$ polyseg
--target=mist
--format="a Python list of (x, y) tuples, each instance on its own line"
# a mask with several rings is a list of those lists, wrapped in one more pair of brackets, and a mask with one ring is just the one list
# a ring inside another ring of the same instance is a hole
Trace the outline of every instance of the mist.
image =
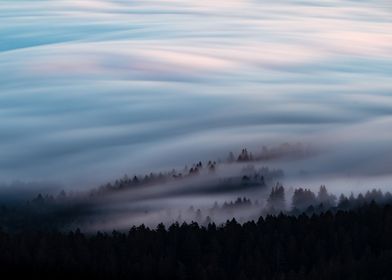
[(147, 1), (140, 2), (97, 0), (78, 1), (0, 1), (0, 181), (8, 184), (14, 180), (55, 182), (69, 189), (86, 190), (129, 173), (146, 173), (156, 170), (166, 170), (202, 160), (221, 158), (244, 147), (251, 150), (287, 142), (314, 146), (320, 152), (318, 157), (296, 163), (294, 168), (282, 166), (289, 177), (298, 174), (297, 165), (317, 184), (335, 182), (333, 187), (344, 189), (346, 177), (350, 180), (370, 176), (382, 184), (391, 172), (391, 112), (392, 37), (391, 6), (388, 1), (300, 1), (188, 1)]
[[(379, 203), (392, 202), (390, 191), (391, 178), (387, 173), (357, 172), (345, 176), (340, 167), (326, 169), (324, 152), (315, 147), (299, 143), (285, 144), (254, 150), (243, 149), (239, 152), (231, 153), (223, 160), (197, 162), (181, 168), (143, 174), (127, 174), (120, 178), (93, 188), (75, 191), (53, 185), (46, 185), (42, 183), (27, 183), (15, 182), (7, 187), (3, 186), (0, 198), (0, 209), (3, 213), (2, 224), (9, 230), (41, 229), (71, 230), (79, 228), (86, 232), (93, 233), (97, 231), (126, 230), (133, 226), (145, 225), (154, 228), (159, 224), (187, 223), (196, 222), (203, 226), (213, 222), (219, 225), (234, 218), (241, 223), (257, 220), (261, 216), (276, 215), (282, 212), (295, 214), (299, 211), (308, 211), (310, 215), (316, 211), (334, 211), (343, 207), (355, 207), (375, 200)], [(325, 193), (320, 195), (322, 186), (326, 186)], [(307, 169), (311, 163), (312, 169)]]

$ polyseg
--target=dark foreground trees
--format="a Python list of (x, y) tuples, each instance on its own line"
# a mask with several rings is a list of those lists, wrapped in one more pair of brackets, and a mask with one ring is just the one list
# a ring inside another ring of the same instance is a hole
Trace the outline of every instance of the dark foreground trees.
[(174, 224), (167, 228), (161, 225), (156, 229), (152, 230), (142, 226), (133, 228), (127, 233), (114, 232), (110, 234), (98, 233), (94, 235), (84, 235), (79, 231), (67, 233), (51, 232), (0, 233), (0, 267), (2, 275), (23, 276), (40, 279), (83, 279), (160, 279), (346, 279), (391, 279), (392, 271), (392, 209), (390, 205), (381, 206), (371, 203), (349, 211), (328, 212), (310, 216), (304, 214), (297, 216), (280, 215), (261, 218), (256, 222), (248, 222), (242, 225), (233, 220), (220, 227), (211, 224), (206, 227), (201, 227), (197, 224)]

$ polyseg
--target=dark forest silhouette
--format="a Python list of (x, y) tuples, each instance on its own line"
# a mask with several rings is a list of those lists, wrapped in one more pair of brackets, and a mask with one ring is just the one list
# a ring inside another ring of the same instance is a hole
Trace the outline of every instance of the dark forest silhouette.
[(133, 227), (127, 232), (98, 233), (91, 235), (85, 235), (79, 230), (66, 233), (57, 231), (35, 232), (28, 231), (14, 235), (0, 230), (0, 266), (3, 274), (8, 273), (14, 277), (39, 277), (39, 279), (67, 279), (71, 277), (94, 279), (296, 279), (389, 279), (392, 272), (392, 205), (381, 206), (374, 202), (362, 204), (354, 210), (328, 211), (310, 215), (305, 214), (295, 215), (271, 215), (241, 224), (233, 219), (220, 226), (211, 223), (204, 227), (195, 222), (179, 224), (175, 223), (166, 228), (162, 223), (155, 229), (150, 229), (144, 226)]

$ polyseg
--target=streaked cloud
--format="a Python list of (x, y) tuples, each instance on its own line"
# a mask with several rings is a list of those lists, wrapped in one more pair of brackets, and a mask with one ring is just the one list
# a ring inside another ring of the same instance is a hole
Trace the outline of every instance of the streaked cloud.
[[(0, 180), (52, 180), (72, 184), (94, 184), (130, 171), (140, 172), (181, 165), (189, 161), (219, 157), (242, 147), (294, 141), (317, 143), (322, 149), (333, 146), (319, 162), (305, 164), (338, 172), (333, 167), (344, 159), (355, 169), (358, 154), (368, 155), (360, 160), (376, 156), (382, 162), (389, 162), (390, 155), (388, 143), (392, 138), (386, 131), (390, 123), (389, 117), (392, 112), (392, 35), (391, 4), (387, 1), (274, 1), (238, 0), (188, 1), (170, 0), (129, 1), (89, 0), (67, 1), (8, 1), (0, 1)], [(386, 169), (375, 163), (372, 173)]]

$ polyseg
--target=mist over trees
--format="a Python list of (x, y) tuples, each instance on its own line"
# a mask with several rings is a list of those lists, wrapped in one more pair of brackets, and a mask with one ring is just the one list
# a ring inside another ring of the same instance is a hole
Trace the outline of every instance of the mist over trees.
[(267, 211), (273, 213), (285, 211), (286, 207), (285, 192), (284, 186), (277, 184), (276, 186), (272, 188), (271, 192), (267, 200)]
[[(390, 238), (392, 231), (392, 194), (375, 189), (363, 193), (337, 196), (329, 192), (326, 186), (321, 185), (317, 191), (305, 187), (287, 188), (280, 181), (284, 175), (282, 170), (254, 166), (253, 161), (281, 156), (277, 150), (264, 149), (261, 153), (252, 154), (244, 148), (239, 155), (230, 154), (226, 162), (215, 161), (199, 162), (179, 170), (141, 175), (126, 176), (92, 190), (80, 193), (61, 191), (54, 195), (41, 192), (30, 199), (8, 202), (4, 200), (0, 205), (0, 268), (4, 275), (11, 274), (15, 277), (39, 277), (43, 279), (64, 279), (84, 277), (90, 279), (293, 279), (388, 279), (391, 274), (392, 245)], [(221, 199), (210, 204), (197, 204), (197, 199), (189, 201), (185, 208), (171, 201), (171, 209), (160, 200), (177, 196), (179, 201), (187, 197), (200, 197), (206, 198), (215, 195)], [(135, 216), (135, 220), (129, 219), (125, 227), (117, 228), (116, 218)], [(140, 202), (145, 200), (157, 203), (146, 208)], [(151, 217), (155, 218), (151, 226), (146, 225)], [(240, 195), (250, 190), (251, 196)], [(284, 150), (292, 150), (292, 146), (284, 146)], [(301, 156), (296, 147), (294, 155)], [(237, 167), (226, 170), (227, 166)]]
[[(294, 189), (289, 192), (282, 184), (278, 183), (270, 189), (270, 191), (266, 197), (251, 198), (245, 197), (239, 197), (234, 200), (228, 200), (221, 202), (215, 202), (209, 206), (190, 205), (187, 209), (179, 209), (173, 208), (157, 212), (159, 219), (157, 223), (162, 222), (166, 224), (177, 222), (181, 223), (193, 221), (205, 226), (212, 222), (219, 224), (234, 217), (241, 223), (256, 220), (261, 216), (285, 214), (290, 215), (299, 215), (304, 213), (308, 215), (317, 214), (327, 211), (335, 212), (342, 210), (352, 210), (375, 202), (379, 205), (392, 204), (392, 195), (388, 192), (384, 193), (379, 190), (374, 189), (363, 194), (346, 196), (341, 194), (338, 200), (334, 194), (330, 194), (325, 186), (321, 186), (316, 194), (309, 189), (303, 188)], [(105, 200), (101, 201), (88, 195), (80, 196), (61, 191), (57, 196), (39, 194), (33, 199), (22, 204), (0, 205), (0, 224), (3, 229), (12, 232), (20, 232), (26, 230), (69, 230), (78, 227), (84, 228), (86, 226), (96, 224), (98, 229), (100, 222), (104, 224), (106, 220), (113, 219), (110, 210), (100, 210), (101, 206), (105, 206)], [(149, 210), (136, 214), (147, 217), (144, 222), (148, 221)], [(133, 215), (132, 210), (123, 214)], [(131, 219), (128, 226), (133, 224)]]
[(285, 143), (280, 145), (272, 147), (268, 147), (264, 146), (259, 150), (253, 153), (244, 147), (238, 155), (230, 152), (226, 160), (210, 160), (204, 164), (200, 161), (184, 167), (178, 170), (174, 169), (164, 172), (152, 173), (141, 175), (134, 175), (130, 176), (126, 174), (121, 178), (103, 185), (98, 188), (91, 191), (91, 196), (104, 194), (108, 192), (118, 191), (157, 184), (161, 184), (177, 180), (181, 180), (203, 175), (213, 175), (217, 170), (224, 169), (226, 164), (231, 164), (236, 163), (243, 164), (250, 163), (242, 169), (242, 182), (254, 182), (259, 181), (263, 184), (282, 178), (284, 174), (282, 170), (271, 170), (267, 167), (256, 170), (253, 165), (249, 165), (253, 162), (265, 162), (276, 159), (284, 158), (288, 159), (295, 158), (302, 158), (314, 155), (315, 151), (309, 146), (300, 143), (294, 144)]
[(308, 157), (312, 156), (316, 154), (316, 152), (311, 146), (300, 143), (292, 144), (286, 143), (279, 145), (270, 147), (264, 146), (259, 150), (254, 152), (250, 152), (245, 148), (241, 150), (241, 151), (236, 158), (235, 154), (232, 152), (230, 152), (227, 158), (227, 162), (231, 163), (234, 162), (243, 162), (262, 161), (266, 161), (280, 159), (299, 159)]

